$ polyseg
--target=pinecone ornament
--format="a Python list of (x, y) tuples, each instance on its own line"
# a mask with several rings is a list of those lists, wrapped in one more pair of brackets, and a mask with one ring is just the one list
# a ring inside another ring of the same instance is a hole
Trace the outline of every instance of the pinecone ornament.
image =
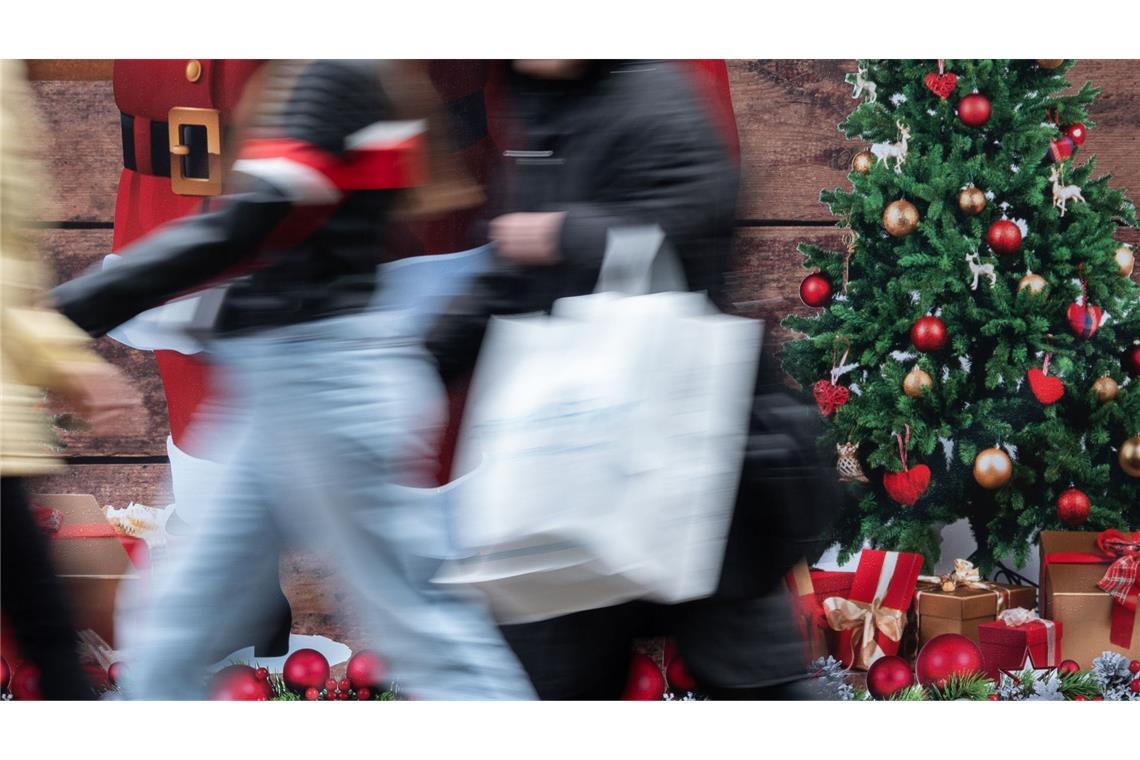
[(837, 444), (838, 457), (837, 466), (840, 481), (856, 481), (864, 483), (870, 482), (862, 470), (857, 454), (859, 443), (849, 443)]

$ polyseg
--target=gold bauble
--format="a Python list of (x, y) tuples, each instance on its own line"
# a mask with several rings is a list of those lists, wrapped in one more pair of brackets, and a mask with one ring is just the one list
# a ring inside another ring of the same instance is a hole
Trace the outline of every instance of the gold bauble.
[(1029, 294), (1034, 296), (1039, 295), (1044, 291), (1047, 286), (1046, 280), (1038, 274), (1032, 273), (1028, 273), (1020, 279), (1018, 286), (1018, 291), (1028, 290)]
[(1121, 445), (1119, 455), (1119, 463), (1124, 472), (1130, 476), (1135, 478), (1140, 477), (1140, 435), (1136, 435), (1128, 439)]
[(913, 232), (919, 223), (919, 212), (913, 204), (905, 200), (896, 200), (887, 206), (883, 213), (882, 220), (883, 225), (887, 232), (894, 237), (903, 237)]
[(982, 212), (986, 207), (987, 202), (983, 191), (972, 185), (960, 191), (958, 198), (958, 204), (961, 211), (968, 216), (976, 215)]
[(1134, 268), (1135, 258), (1132, 247), (1126, 244), (1122, 244), (1114, 253), (1114, 261), (1118, 269), (1119, 276), (1126, 278), (1131, 277)]
[(1012, 475), (1012, 463), (1008, 455), (1001, 449), (996, 447), (983, 450), (977, 454), (974, 464), (974, 477), (977, 483), (988, 490), (998, 489), (1008, 483)]
[(920, 397), (924, 388), (932, 387), (933, 383), (931, 376), (916, 365), (904, 378), (903, 387), (904, 393), (911, 398), (916, 398)]
[(1065, 59), (1036, 59), (1036, 63), (1042, 68), (1050, 70), (1058, 68), (1063, 64)]
[(852, 160), (851, 165), (852, 170), (862, 174), (866, 174), (870, 172), (876, 160), (874, 155), (869, 150), (862, 150), (855, 154)]
[(1104, 376), (1097, 379), (1093, 385), (1093, 391), (1099, 403), (1103, 404), (1115, 399), (1119, 391), (1119, 387), (1116, 381), (1112, 377)]

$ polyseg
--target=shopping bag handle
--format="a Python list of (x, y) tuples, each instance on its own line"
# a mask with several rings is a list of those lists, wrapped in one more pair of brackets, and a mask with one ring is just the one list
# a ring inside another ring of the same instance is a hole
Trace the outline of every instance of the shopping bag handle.
[(658, 292), (683, 292), (688, 290), (684, 274), (677, 256), (666, 240), (665, 233), (659, 225), (642, 225), (611, 228), (607, 231), (606, 249), (594, 293), (615, 292), (630, 295), (642, 295)]

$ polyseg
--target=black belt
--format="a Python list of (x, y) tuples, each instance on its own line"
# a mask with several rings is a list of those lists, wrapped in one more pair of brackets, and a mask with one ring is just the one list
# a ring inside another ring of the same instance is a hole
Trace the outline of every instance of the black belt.
[[(204, 127), (191, 124), (180, 127), (181, 143), (189, 147), (191, 152), (181, 157), (183, 177), (202, 179), (209, 177), (207, 146), (207, 133)], [(171, 177), (171, 159), (168, 122), (164, 121), (149, 121), (149, 146), (151, 170), (149, 174), (154, 176)], [(136, 120), (134, 116), (121, 113), (121, 130), (124, 167), (133, 171), (139, 171), (136, 153), (136, 143), (135, 138)]]

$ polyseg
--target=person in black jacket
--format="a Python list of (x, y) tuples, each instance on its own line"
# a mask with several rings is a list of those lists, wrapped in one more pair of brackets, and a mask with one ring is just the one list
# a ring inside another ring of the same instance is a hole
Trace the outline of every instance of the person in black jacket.
[[(609, 229), (626, 225), (659, 225), (681, 261), (690, 290), (706, 292), (717, 307), (730, 310), (724, 291), (734, 225), (738, 172), (683, 72), (671, 62), (547, 61), (514, 61), (508, 83), (510, 116), (504, 166), (494, 193), (501, 213), (489, 223), (489, 236), (496, 246), (496, 264), (438, 319), (426, 342), (446, 380), (461, 374), (473, 366), (490, 315), (548, 310), (556, 299), (594, 291)], [(504, 633), (526, 668), (542, 699), (603, 699), (619, 697), (625, 684), (634, 635), (676, 634), (688, 665), (704, 689), (720, 696), (788, 696), (778, 686), (803, 676), (803, 650), (787, 595), (772, 591), (777, 572), (759, 579), (726, 578), (719, 598), (668, 607), (639, 602), (583, 612), (535, 623), (503, 626)], [(755, 567), (738, 557), (755, 547), (755, 519), (738, 520), (730, 540), (733, 573)], [(764, 498), (755, 487), (741, 490), (750, 499)], [(771, 437), (759, 436), (756, 444), (772, 443)]]
[(415, 698), (524, 699), (534, 696), (524, 672), (506, 646), (479, 598), (430, 583), (448, 549), (443, 507), (429, 477), (443, 410), (442, 388), (430, 360), (400, 312), (372, 310), (387, 223), (405, 193), (426, 183), (425, 122), (393, 94), (400, 86), (388, 66), (374, 61), (315, 61), (281, 74), (268, 91), (284, 93), (276, 109), (266, 107), (260, 138), (247, 141), (236, 165), (239, 189), (209, 212), (172, 223), (130, 246), (118, 267), (88, 273), (52, 292), (60, 311), (95, 336), (151, 307), (219, 280), (231, 280), (216, 315), (210, 349), (227, 389), (249, 413), (216, 503), (192, 541), (154, 581), (152, 605), (133, 640), (126, 693), (140, 699), (200, 698), (212, 644), (257, 619), (264, 598), (242, 582), (244, 572), (274, 545), (268, 528), (280, 528), (288, 540), (325, 553), (347, 581), (394, 679)]

